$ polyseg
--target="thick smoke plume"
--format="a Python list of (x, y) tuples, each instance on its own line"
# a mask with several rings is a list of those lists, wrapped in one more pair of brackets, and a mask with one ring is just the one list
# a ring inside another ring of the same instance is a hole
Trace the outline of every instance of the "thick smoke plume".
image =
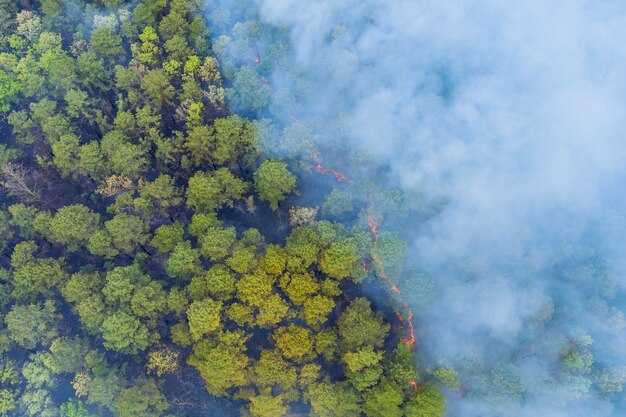
[[(436, 283), (436, 297), (426, 304), (418, 292), (407, 297), (414, 302), (425, 364), (456, 367), (462, 387), (448, 390), (450, 416), (619, 416), (625, 413), (621, 389), (626, 378), (626, 322), (623, 317), (626, 264), (624, 258), (626, 162), (626, 5), (619, 1), (533, 0), (522, 2), (489, 1), (351, 0), (304, 2), (293, 0), (257, 0), (258, 16), (244, 5), (239, 12), (213, 1), (207, 8), (210, 22), (223, 24), (221, 34), (231, 35), (234, 21), (256, 17), (263, 26), (275, 28), (291, 45), (288, 61), (270, 68), (267, 79), (274, 92), (265, 113), (286, 124), (290, 118), (321, 124), (340, 123), (334, 134), (320, 133), (316, 139), (329, 148), (347, 148), (367, 154), (388, 171), (389, 187), (400, 187), (429, 201), (444, 201), (437, 216), (405, 223), (411, 240), (409, 259)], [(253, 56), (271, 50), (271, 41), (257, 39), (258, 51), (239, 53), (240, 62), (254, 67)], [(595, 358), (590, 368), (572, 366), (568, 359), (591, 355)]]

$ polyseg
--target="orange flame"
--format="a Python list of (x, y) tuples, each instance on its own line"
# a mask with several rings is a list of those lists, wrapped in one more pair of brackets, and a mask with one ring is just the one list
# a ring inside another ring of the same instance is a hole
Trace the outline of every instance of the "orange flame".
[[(372, 260), (378, 267), (378, 277), (389, 284), (390, 290), (395, 293), (400, 294), (400, 291), (396, 285), (391, 282), (384, 269), (383, 263), (378, 254), (379, 235), (378, 234), (378, 226), (375, 219), (369, 212), (374, 205), (371, 205), (367, 210), (368, 214), (367, 219), (368, 226), (374, 239), (373, 241)], [(413, 321), (413, 313), (405, 302), (402, 306), (408, 311), (407, 320), (404, 320), (404, 318), (400, 312), (396, 313), (401, 322), (406, 322), (406, 335), (399, 340), (411, 350), (415, 342), (415, 335)]]
[(343, 174), (337, 171), (331, 169), (323, 168), (321, 164), (318, 162), (315, 166), (317, 172), (321, 173), (322, 174), (330, 174), (334, 175), (337, 181), (340, 182), (346, 181), (345, 182), (351, 185), (352, 181), (348, 179), (347, 178), (344, 174)]
[(410, 381), (410, 385), (413, 389), (413, 390), (417, 391), (418, 387), (418, 385), (416, 381)]

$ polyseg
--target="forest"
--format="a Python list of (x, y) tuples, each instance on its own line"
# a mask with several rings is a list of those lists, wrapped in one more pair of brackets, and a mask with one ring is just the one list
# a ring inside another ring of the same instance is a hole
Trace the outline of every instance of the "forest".
[[(268, 82), (270, 65), (280, 65), (290, 46), (279, 40), (259, 51), (236, 38), (215, 37), (202, 0), (0, 0), (0, 401), (1, 417), (193, 417), (197, 416), (442, 417), (446, 408), (440, 385), (459, 390), (458, 372), (448, 364), (420, 367), (420, 331), (414, 327), (414, 311), (402, 294), (409, 292), (427, 297), (434, 285), (422, 272), (404, 268), (407, 244), (392, 226), (411, 216), (431, 217), (442, 203), (410, 205), (402, 192), (355, 171), (367, 166), (367, 156), (315, 143), (315, 130), (288, 112), (275, 122), (265, 110), (275, 87)], [(325, 155), (343, 153), (355, 168), (350, 174), (326, 165)], [(280, 29), (266, 32), (252, 20), (234, 32), (283, 39)], [(584, 347), (572, 346), (571, 367), (591, 366)], [(228, 59), (236, 48), (247, 51), (247, 62)], [(285, 94), (282, 103), (288, 109), (295, 99)]]

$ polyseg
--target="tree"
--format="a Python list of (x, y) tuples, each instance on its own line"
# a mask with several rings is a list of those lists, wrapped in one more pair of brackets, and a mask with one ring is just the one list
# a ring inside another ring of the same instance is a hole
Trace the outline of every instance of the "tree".
[(222, 307), (222, 302), (216, 301), (209, 298), (191, 303), (187, 310), (187, 315), (189, 323), (190, 332), (194, 341), (200, 340), (204, 335), (219, 329), (221, 325), (221, 320), (220, 315)]
[(314, 328), (316, 328), (328, 321), (328, 317), (336, 305), (332, 299), (321, 295), (317, 295), (307, 299), (304, 303), (304, 307), (303, 311), (305, 320), (308, 325)]
[(0, 390), (0, 416), (10, 416), (17, 407), (19, 395), (18, 391), (14, 389), (4, 388)]
[(60, 243), (68, 246), (69, 250), (74, 251), (78, 250), (80, 246), (86, 246), (90, 238), (99, 226), (100, 218), (99, 214), (95, 213), (86, 206), (78, 204), (61, 207), (56, 213), (50, 222), (49, 231), (49, 238), (54, 242)]
[(274, 280), (259, 270), (258, 270), (253, 273), (244, 275), (236, 284), (237, 294), (239, 299), (249, 304), (256, 306), (262, 305), (273, 293), (273, 284)]
[(85, 340), (78, 337), (64, 337), (55, 339), (50, 346), (48, 355), (43, 358), (43, 363), (55, 373), (76, 373), (83, 365), (83, 356), (87, 353), (88, 345)]
[(109, 163), (111, 171), (117, 174), (121, 174), (126, 175), (131, 178), (137, 178), (145, 169), (148, 163), (144, 149), (139, 145), (132, 143), (126, 139), (124, 133), (114, 130), (105, 135), (100, 143), (101, 148)]
[(219, 300), (229, 300), (235, 290), (235, 278), (233, 273), (228, 268), (221, 264), (217, 264), (210, 268), (205, 275), (204, 282), (209, 293), (215, 298)]
[(122, 39), (109, 28), (105, 26), (94, 29), (91, 36), (90, 47), (97, 57), (101, 58), (105, 61), (117, 61), (123, 58), (125, 54), (125, 51), (122, 45)]
[(119, 417), (149, 417), (160, 416), (168, 407), (167, 400), (161, 392), (156, 382), (152, 379), (144, 378), (140, 378), (130, 387), (122, 390), (116, 398), (113, 407)]
[(166, 267), (166, 271), (168, 275), (174, 278), (190, 279), (195, 275), (201, 271), (200, 260), (198, 250), (192, 247), (190, 241), (184, 241), (177, 244), (167, 260)]
[(148, 284), (150, 280), (148, 276), (144, 275), (137, 264), (133, 264), (128, 266), (114, 268), (106, 274), (106, 284), (102, 291), (105, 297), (107, 304), (116, 308), (127, 306), (131, 299), (136, 288), (142, 285)]
[(253, 417), (279, 417), (283, 416), (287, 413), (288, 409), (284, 404), (283, 398), (281, 395), (275, 396), (268, 392), (255, 396), (250, 399), (250, 411)]
[(352, 200), (352, 196), (346, 191), (334, 187), (332, 192), (326, 196), (324, 202), (321, 207), (322, 214), (326, 215), (335, 216), (339, 216), (344, 213), (348, 212), (352, 212), (354, 208)]
[(287, 256), (284, 249), (282, 247), (275, 245), (269, 245), (265, 248), (265, 252), (261, 259), (260, 263), (264, 271), (272, 275), (280, 275), (284, 272), (287, 260)]
[(271, 91), (268, 85), (262, 83), (255, 69), (249, 66), (242, 66), (235, 74), (233, 82), (233, 88), (226, 89), (227, 98), (233, 108), (249, 110), (256, 112), (260, 110), (266, 105)]
[(311, 415), (315, 417), (359, 417), (361, 413), (360, 397), (357, 392), (346, 383), (338, 383), (322, 382), (320, 383), (311, 385), (308, 390), (308, 396), (312, 409)]
[(343, 279), (351, 275), (358, 263), (357, 247), (352, 242), (346, 241), (334, 242), (326, 249), (322, 253), (320, 264), (320, 268), (323, 273), (333, 278), (339, 279)]
[(445, 365), (440, 367), (433, 372), (433, 376), (443, 385), (451, 389), (456, 390), (460, 389), (461, 385), (458, 373), (453, 367), (448, 365)]
[(13, 286), (13, 296), (18, 300), (34, 300), (38, 294), (50, 296), (53, 288), (65, 281), (66, 275), (62, 268), (61, 260), (50, 258), (39, 259), (34, 257), (34, 252), (38, 250), (38, 247), (34, 241), (24, 241), (15, 245), (13, 253), (11, 257), (11, 264), (14, 269), (12, 280)]
[(158, 227), (155, 231), (154, 236), (150, 243), (154, 247), (161, 253), (171, 252), (178, 244), (183, 242), (184, 238), (184, 225), (180, 222), (176, 222), (172, 224), (166, 224)]
[(308, 329), (292, 324), (288, 325), (290, 326), (279, 328), (273, 335), (276, 345), (283, 353), (286, 358), (294, 360), (298, 360), (303, 359), (311, 354), (313, 350), (313, 344), (310, 332)]
[(312, 295), (319, 291), (320, 287), (317, 281), (313, 275), (307, 272), (304, 273), (292, 274), (288, 284), (285, 289), (285, 291), (295, 305), (301, 305)]
[(78, 163), (78, 153), (80, 142), (78, 136), (71, 134), (64, 135), (57, 141), (52, 144), (52, 151), (54, 155), (53, 160), (54, 164), (62, 176), (66, 177), (71, 174), (75, 170)]
[(135, 249), (137, 245), (143, 245), (146, 241), (148, 236), (144, 232), (144, 223), (139, 217), (123, 213), (121, 213), (114, 216), (112, 219), (105, 222), (105, 226), (110, 235), (112, 244), (118, 249), (127, 253), (132, 253)]
[(234, 227), (224, 228), (212, 227), (206, 231), (204, 235), (200, 239), (200, 254), (214, 262), (218, 261), (228, 256), (231, 248), (234, 244), (236, 240), (236, 231)]
[(151, 182), (139, 181), (139, 191), (140, 197), (134, 200), (135, 209), (140, 213), (149, 218), (155, 212), (165, 216), (169, 216), (169, 210), (182, 204), (182, 198), (180, 190), (175, 186), (173, 177), (163, 174)]
[(164, 313), (167, 309), (167, 295), (161, 284), (156, 281), (152, 281), (147, 284), (137, 289), (131, 299), (130, 302), (132, 312), (138, 317), (145, 318), (155, 321), (159, 314)]
[(285, 300), (278, 294), (272, 294), (270, 297), (263, 301), (259, 307), (259, 311), (257, 315), (257, 325), (261, 327), (268, 327), (275, 326), (288, 316), (289, 306)]
[(247, 247), (241, 244), (237, 244), (239, 245), (235, 245), (231, 252), (231, 256), (227, 259), (226, 258), (226, 263), (231, 269), (240, 274), (246, 273), (253, 269), (256, 264), (255, 260), (256, 256), (256, 248), (252, 247)]
[(343, 355), (342, 361), (346, 364), (346, 375), (351, 383), (357, 390), (362, 391), (377, 384), (383, 373), (383, 367), (381, 362), (383, 357), (382, 352), (376, 351), (369, 345), (354, 352), (349, 352)]
[(222, 168), (218, 170), (208, 173), (200, 171), (196, 172), (189, 180), (188, 186), (186, 194), (188, 206), (198, 212), (210, 212), (218, 209), (224, 206), (232, 207), (235, 201), (241, 199), (243, 195), (249, 188), (246, 182), (236, 177), (227, 168)]
[(151, 351), (148, 355), (147, 368), (148, 372), (155, 374), (157, 377), (161, 377), (166, 374), (176, 372), (179, 367), (180, 354), (168, 346), (163, 346)]
[(374, 313), (371, 308), (371, 304), (366, 298), (355, 298), (341, 315), (338, 321), (338, 327), (342, 345), (346, 351), (353, 351), (361, 347), (369, 345), (380, 347), (382, 346), (390, 328), (390, 325), (384, 322), (380, 313)]
[(148, 72), (144, 77), (141, 83), (142, 88), (148, 97), (156, 104), (161, 105), (170, 103), (174, 97), (176, 89), (171, 84), (168, 74), (164, 71), (159, 69), (155, 69)]
[(80, 400), (71, 399), (61, 405), (60, 410), (60, 417), (97, 417), (88, 411)]
[(20, 237), (27, 239), (31, 238), (34, 233), (33, 224), (36, 215), (38, 211), (35, 207), (30, 206), (20, 203), (12, 205), (7, 209), (11, 215), (11, 219), (10, 221), (11, 225), (17, 226), (20, 230)]
[(301, 259), (304, 267), (308, 267), (313, 263), (317, 261), (320, 250), (319, 241), (319, 237), (313, 229), (309, 227), (304, 227), (292, 231), (291, 235), (287, 238), (285, 248), (289, 255)]
[(102, 336), (104, 340), (104, 346), (108, 349), (130, 354), (135, 354), (146, 349), (151, 344), (152, 338), (147, 327), (143, 324), (135, 317), (123, 311), (118, 311), (105, 318), (102, 324)]
[(188, 363), (197, 368), (205, 382), (208, 392), (217, 396), (223, 396), (227, 394), (227, 390), (234, 387), (239, 387), (246, 384), (246, 369), (250, 360), (245, 353), (244, 338), (237, 334), (227, 333), (222, 336), (221, 340), (218, 344), (214, 345), (206, 339), (198, 343), (194, 346), (194, 353), (188, 358)]
[(214, 121), (213, 128), (214, 133), (209, 138), (209, 142), (210, 156), (211, 160), (220, 165), (234, 163), (239, 158), (248, 161), (255, 151), (257, 131), (256, 127), (247, 120), (234, 115), (223, 118), (219, 118)]
[(291, 364), (285, 360), (280, 352), (276, 350), (262, 350), (259, 360), (254, 365), (254, 369), (255, 383), (261, 387), (268, 387), (279, 386), (282, 390), (287, 390), (295, 384), (297, 379), (296, 368)]
[(380, 384), (364, 394), (363, 399), (364, 397), (363, 411), (367, 417), (401, 417), (403, 413), (400, 407), (403, 401), (402, 389), (393, 382), (386, 379), (383, 379)]
[(57, 313), (53, 302), (49, 300), (41, 304), (16, 305), (8, 312), (5, 318), (5, 323), (9, 332), (10, 337), (20, 346), (26, 349), (34, 349), (41, 344), (49, 344), (57, 335), (56, 321), (59, 317)]
[(273, 211), (277, 210), (278, 204), (286, 198), (286, 195), (296, 190), (296, 177), (287, 169), (287, 165), (282, 162), (268, 160), (262, 163), (254, 174), (254, 179), (255, 189), (260, 199), (264, 201), (268, 201)]
[(0, 70), (0, 112), (5, 113), (11, 110), (11, 103), (13, 102), (14, 98), (21, 90), (21, 83), (12, 76), (8, 74), (3, 70)]

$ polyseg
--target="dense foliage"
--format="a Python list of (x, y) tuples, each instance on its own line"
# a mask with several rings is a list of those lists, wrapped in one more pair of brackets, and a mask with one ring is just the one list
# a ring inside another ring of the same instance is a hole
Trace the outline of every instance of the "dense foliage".
[[(317, 208), (291, 207), (291, 227), (282, 222), (297, 191), (298, 176), (307, 172), (269, 155), (257, 141), (265, 125), (228, 111), (226, 96), (234, 108), (245, 102), (257, 107), (263, 88), (256, 74), (244, 68), (225, 80), (213, 54), (200, 0), (88, 1), (42, 0), (38, 2), (0, 0), (0, 164), (3, 195), (0, 210), (0, 416), (77, 417), (102, 416), (139, 417), (198, 415), (208, 400), (193, 387), (203, 382), (207, 392), (241, 408), (241, 415), (276, 417), (295, 411), (322, 417), (443, 416), (443, 398), (437, 388), (419, 377), (414, 364), (412, 340), (405, 339), (405, 321), (368, 298), (359, 285), (363, 280), (399, 269), (404, 246), (394, 235), (372, 236), (364, 217), (351, 224), (316, 219)], [(336, 187), (322, 204), (322, 213), (337, 221), (341, 213), (356, 211), (348, 193)]]

